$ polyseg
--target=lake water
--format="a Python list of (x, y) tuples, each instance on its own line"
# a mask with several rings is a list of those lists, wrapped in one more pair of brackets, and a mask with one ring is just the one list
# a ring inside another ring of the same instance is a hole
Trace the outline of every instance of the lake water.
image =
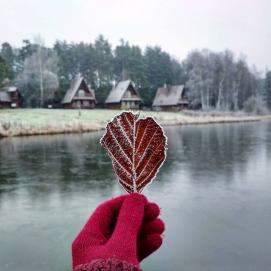
[[(181, 127), (167, 127), (168, 147), (167, 160), (152, 185), (148, 186), (145, 192), (149, 199), (158, 203), (162, 209), (162, 217), (166, 223), (166, 230), (163, 245), (160, 250), (143, 262), (143, 269), (147, 271), (173, 270), (192, 271), (240, 271), (271, 270), (271, 122), (256, 123), (204, 125)], [(46, 136), (0, 139), (0, 271), (70, 271), (70, 248), (71, 242), (95, 207), (104, 200), (123, 192), (115, 180), (110, 160), (98, 143), (102, 132), (87, 134)]]

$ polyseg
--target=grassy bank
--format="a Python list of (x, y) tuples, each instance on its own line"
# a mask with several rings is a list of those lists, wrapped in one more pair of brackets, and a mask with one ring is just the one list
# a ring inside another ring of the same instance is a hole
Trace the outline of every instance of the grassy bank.
[[(10, 136), (33, 135), (47, 134), (66, 133), (70, 133), (96, 131), (104, 128), (107, 121), (111, 120), (115, 115), (120, 113), (122, 111), (112, 110), (104, 110), (100, 109), (90, 110), (79, 110), (45, 109), (18, 109), (14, 110), (0, 110), (0, 136), (3, 137)], [(207, 123), (241, 122), (250, 121), (257, 121), (267, 119), (271, 119), (271, 115), (265, 116), (250, 116), (240, 113), (236, 114), (222, 113), (217, 114), (211, 113), (207, 114), (193, 113), (153, 112), (142, 112), (141, 116), (153, 116), (162, 126), (171, 125), (202, 124)]]

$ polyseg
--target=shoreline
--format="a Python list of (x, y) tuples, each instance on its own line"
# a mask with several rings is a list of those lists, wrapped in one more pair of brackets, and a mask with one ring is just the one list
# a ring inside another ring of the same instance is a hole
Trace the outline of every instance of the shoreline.
[[(117, 114), (121, 113), (121, 110), (107, 110), (103, 109), (87, 110), (80, 110), (44, 109), (16, 109), (14, 110), (0, 110), (0, 138), (8, 137), (21, 136), (46, 135), (91, 132), (102, 130), (105, 128), (106, 123), (112, 119)], [(220, 123), (230, 123), (253, 122), (258, 121), (271, 120), (271, 115), (260, 116), (254, 115), (246, 115), (242, 113), (214, 113), (210, 113), (198, 112), (194, 114), (189, 112), (156, 112), (150, 111), (141, 113), (142, 118), (149, 116), (154, 117), (157, 122), (163, 126), (175, 126)]]

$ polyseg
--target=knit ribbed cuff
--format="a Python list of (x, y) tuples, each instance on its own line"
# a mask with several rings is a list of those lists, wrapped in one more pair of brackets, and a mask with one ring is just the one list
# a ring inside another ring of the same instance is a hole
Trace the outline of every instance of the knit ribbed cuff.
[(135, 266), (127, 262), (119, 260), (114, 258), (115, 259), (96, 259), (89, 263), (79, 265), (74, 268), (73, 271), (143, 271), (136, 266)]

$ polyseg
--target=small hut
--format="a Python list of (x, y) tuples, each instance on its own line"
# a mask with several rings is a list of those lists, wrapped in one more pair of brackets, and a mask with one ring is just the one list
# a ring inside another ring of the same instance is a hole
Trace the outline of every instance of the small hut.
[(186, 95), (186, 90), (184, 86), (185, 85), (165, 85), (162, 87), (158, 88), (152, 106), (154, 111), (180, 111), (180, 110), (188, 108), (189, 103), (187, 98)]
[(18, 88), (14, 86), (8, 86), (10, 87), (6, 87), (1, 90), (0, 91), (0, 108), (17, 108), (22, 106), (22, 101), (23, 101), (22, 97)]
[(105, 102), (107, 107), (107, 108), (114, 109), (121, 109), (125, 110), (134, 109), (139, 109), (142, 101), (138, 93), (138, 92), (134, 86), (133, 82), (130, 80), (126, 80), (118, 83), (110, 92)]
[(64, 108), (69, 108), (73, 109), (78, 108), (94, 108), (96, 103), (95, 94), (94, 90), (89, 87), (83, 77), (79, 75), (77, 75), (72, 81), (70, 87), (67, 91), (63, 100), (62, 101)]

